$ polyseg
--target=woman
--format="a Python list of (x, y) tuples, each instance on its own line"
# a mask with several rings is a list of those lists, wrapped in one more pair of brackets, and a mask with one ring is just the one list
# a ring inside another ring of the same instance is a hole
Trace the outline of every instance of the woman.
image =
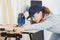
[(29, 30), (33, 29), (44, 30), (48, 30), (54, 33), (53, 34), (53, 35), (50, 40), (60, 40), (60, 16), (58, 15), (52, 14), (51, 12), (47, 7), (38, 5), (34, 5), (30, 7), (29, 10), (29, 14), (28, 18), (30, 18), (37, 24), (31, 24), (33, 25), (20, 27), (15, 28), (15, 32), (19, 33), (23, 31), (24, 30), (26, 30), (31, 29)]

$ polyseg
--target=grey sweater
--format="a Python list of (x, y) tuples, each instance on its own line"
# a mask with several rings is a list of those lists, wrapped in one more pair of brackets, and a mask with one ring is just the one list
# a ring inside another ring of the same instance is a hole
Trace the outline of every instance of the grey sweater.
[(50, 39), (48, 40), (60, 40), (60, 15), (56, 15), (51, 13), (51, 14), (45, 17), (41, 22), (37, 24), (33, 24), (29, 26), (24, 26), (25, 30), (30, 30), (34, 29), (35, 31), (35, 29), (42, 30), (47, 30), (53, 32), (53, 33)]
[(51, 31), (55, 33), (60, 33), (60, 15), (56, 15), (51, 13), (51, 14), (45, 17), (42, 21), (43, 22), (41, 22), (37, 24), (33, 24), (28, 26), (24, 26), (24, 27), (26, 30), (31, 29), (29, 30), (34, 29), (43, 30), (47, 30)]

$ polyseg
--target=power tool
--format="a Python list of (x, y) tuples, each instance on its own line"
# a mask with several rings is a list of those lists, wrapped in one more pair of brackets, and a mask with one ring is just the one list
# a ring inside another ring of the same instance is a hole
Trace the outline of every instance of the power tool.
[(17, 28), (19, 25), (19, 27), (23, 25), (24, 23), (25, 25), (25, 17), (23, 13), (19, 13), (18, 15), (17, 24), (18, 22)]

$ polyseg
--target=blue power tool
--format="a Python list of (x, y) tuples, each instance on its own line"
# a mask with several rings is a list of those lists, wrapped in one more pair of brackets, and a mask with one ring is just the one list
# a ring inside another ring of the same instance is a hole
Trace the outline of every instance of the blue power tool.
[(19, 13), (18, 16), (18, 20), (17, 21), (18, 25), (16, 26), (23, 26), (21, 25), (25, 24), (25, 17), (23, 13)]

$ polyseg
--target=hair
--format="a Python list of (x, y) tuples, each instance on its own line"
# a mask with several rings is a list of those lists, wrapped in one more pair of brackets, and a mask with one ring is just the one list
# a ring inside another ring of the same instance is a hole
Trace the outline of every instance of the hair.
[(50, 11), (48, 7), (42, 6), (42, 9), (41, 10), (43, 14), (43, 19), (45, 15), (49, 15), (50, 13)]

